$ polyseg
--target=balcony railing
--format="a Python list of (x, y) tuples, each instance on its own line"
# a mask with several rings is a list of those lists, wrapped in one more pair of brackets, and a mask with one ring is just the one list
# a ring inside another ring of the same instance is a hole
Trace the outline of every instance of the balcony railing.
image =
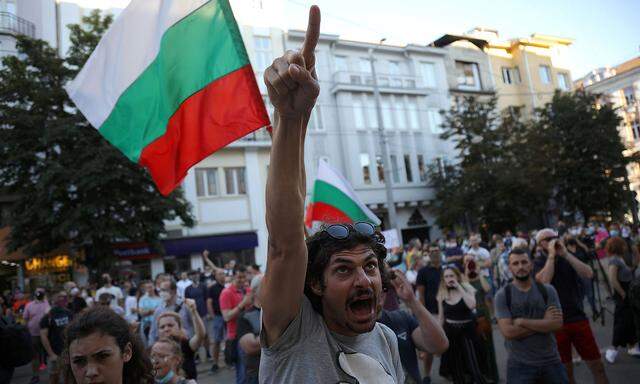
[(258, 130), (253, 132), (243, 137), (240, 141), (245, 142), (271, 142), (271, 138), (268, 132), (265, 128), (262, 128)]
[(6, 12), (0, 12), (0, 33), (15, 35), (25, 35), (34, 39), (35, 35), (35, 24), (19, 17), (12, 13)]
[[(409, 75), (389, 74), (377, 74), (377, 81), (380, 88), (413, 89), (423, 87), (418, 77)], [(339, 84), (345, 84), (357, 86), (373, 86), (373, 77), (371, 73), (361, 72), (339, 71), (334, 73), (333, 78), (334, 83)]]

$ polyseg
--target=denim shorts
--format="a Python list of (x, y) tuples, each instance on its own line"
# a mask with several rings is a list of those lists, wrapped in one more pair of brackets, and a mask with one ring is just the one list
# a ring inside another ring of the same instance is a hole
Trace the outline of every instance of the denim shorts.
[(554, 384), (568, 384), (569, 382), (565, 366), (560, 361), (542, 366), (532, 366), (510, 359), (509, 358), (507, 365), (507, 384), (533, 384), (537, 383)]
[(222, 315), (216, 315), (211, 319), (207, 319), (207, 330), (209, 334), (211, 342), (219, 343), (224, 342), (225, 338), (225, 323)]

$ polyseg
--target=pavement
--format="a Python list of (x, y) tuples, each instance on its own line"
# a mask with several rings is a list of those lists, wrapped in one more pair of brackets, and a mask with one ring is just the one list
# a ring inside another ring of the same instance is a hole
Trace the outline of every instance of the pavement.
[[(640, 377), (640, 358), (634, 358), (627, 355), (626, 351), (621, 351), (615, 364), (605, 363), (605, 368), (611, 384), (637, 382)], [(231, 368), (222, 368), (215, 374), (208, 373), (211, 363), (198, 364), (198, 384), (234, 384), (235, 371)], [(605, 315), (605, 322), (603, 326), (600, 321), (591, 323), (598, 344), (604, 358), (604, 351), (611, 343), (613, 319), (613, 303), (607, 302), (608, 311)], [(494, 340), (501, 383), (505, 383), (507, 353), (504, 347), (504, 340), (498, 329), (494, 325)], [(593, 383), (589, 370), (584, 362), (577, 362), (575, 367), (576, 384)], [(28, 384), (31, 376), (30, 366), (18, 368), (11, 383), (22, 384)], [(435, 359), (432, 371), (432, 382), (436, 384), (449, 382), (438, 375), (439, 359)], [(42, 384), (49, 382), (45, 372), (40, 375)], [(586, 314), (591, 315), (588, 309)]]

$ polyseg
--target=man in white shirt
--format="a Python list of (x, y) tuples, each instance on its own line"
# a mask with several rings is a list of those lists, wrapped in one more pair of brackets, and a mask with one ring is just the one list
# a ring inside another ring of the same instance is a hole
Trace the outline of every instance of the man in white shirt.
[(466, 253), (473, 256), (478, 264), (478, 265), (481, 270), (482, 274), (486, 277), (490, 277), (490, 269), (492, 265), (491, 257), (490, 252), (486, 249), (480, 246), (481, 241), (480, 236), (476, 234), (477, 235), (473, 235), (469, 238), (470, 246)]
[(192, 285), (192, 281), (188, 278), (188, 274), (185, 270), (185, 272), (181, 272), (180, 276), (180, 280), (176, 283), (177, 289), (177, 295), (180, 300), (180, 301), (184, 300), (184, 295), (185, 291), (188, 286)]
[(106, 293), (110, 294), (112, 297), (110, 304), (110, 307), (115, 310), (117, 307), (121, 307), (123, 303), (124, 297), (122, 291), (119, 287), (112, 285), (112, 279), (108, 273), (104, 273), (101, 277), (103, 284), (103, 286), (96, 291), (95, 300), (97, 302), (101, 294)]

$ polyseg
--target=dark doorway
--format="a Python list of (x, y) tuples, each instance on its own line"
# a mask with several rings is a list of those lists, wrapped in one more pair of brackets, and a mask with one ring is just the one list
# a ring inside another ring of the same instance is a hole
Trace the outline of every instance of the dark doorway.
[(403, 244), (407, 244), (411, 239), (416, 238), (420, 239), (423, 243), (424, 241), (431, 242), (430, 235), (430, 226), (422, 226), (420, 227), (407, 228), (401, 230), (402, 240)]

